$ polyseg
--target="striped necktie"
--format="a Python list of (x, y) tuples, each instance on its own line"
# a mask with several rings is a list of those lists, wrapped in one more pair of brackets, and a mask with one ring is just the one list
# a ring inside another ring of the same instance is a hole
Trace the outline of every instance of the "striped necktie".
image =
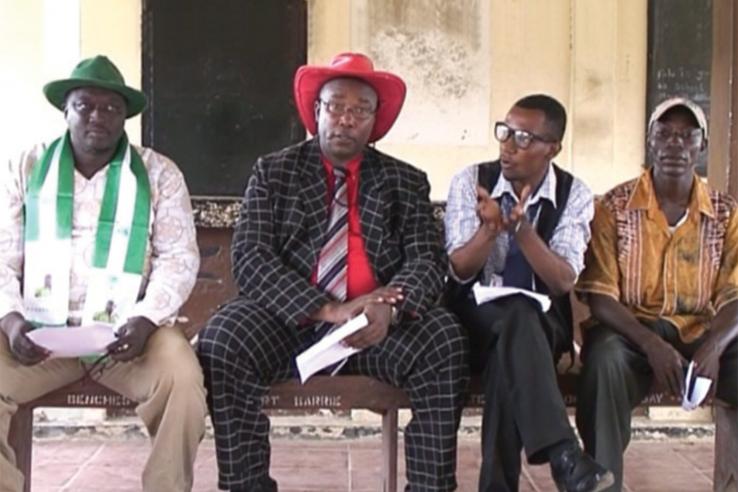
[(331, 203), (327, 231), (325, 236), (326, 240), (320, 252), (317, 271), (317, 286), (323, 291), (330, 294), (338, 301), (346, 301), (347, 291), (347, 267), (348, 245), (348, 217), (347, 196), (346, 175), (343, 169), (334, 168), (335, 183), (333, 198)]
[[(348, 212), (346, 175), (344, 169), (334, 168), (335, 181), (333, 198), (331, 203), (325, 242), (319, 254), (316, 279), (318, 288), (334, 297), (336, 301), (344, 302), (347, 296), (347, 268), (348, 246)], [(339, 325), (327, 322), (320, 322), (315, 327), (316, 339), (320, 339), (334, 331)], [(328, 367), (324, 371), (334, 375), (346, 364), (347, 357)]]

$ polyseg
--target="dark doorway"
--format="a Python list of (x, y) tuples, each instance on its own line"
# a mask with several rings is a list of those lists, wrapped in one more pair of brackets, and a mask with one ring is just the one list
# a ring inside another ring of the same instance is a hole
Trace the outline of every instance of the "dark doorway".
[(143, 88), (149, 98), (149, 106), (143, 117), (143, 143), (173, 158), (185, 174), (192, 196), (240, 196), (257, 157), (304, 138), (304, 131), (296, 112), (292, 95), (292, 81), (295, 70), (306, 61), (306, 0), (143, 0), (142, 44)]
[[(709, 119), (710, 109), (712, 34), (712, 0), (697, 1), (687, 0), (648, 0), (648, 49), (647, 118), (658, 103), (670, 96), (686, 96), (700, 105)], [(706, 153), (702, 153), (697, 166), (697, 172), (706, 177)]]

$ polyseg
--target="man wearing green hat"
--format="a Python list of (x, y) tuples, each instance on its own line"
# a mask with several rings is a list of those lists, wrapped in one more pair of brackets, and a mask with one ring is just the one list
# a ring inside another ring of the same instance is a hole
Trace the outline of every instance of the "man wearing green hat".
[[(147, 103), (144, 93), (126, 86), (118, 68), (103, 55), (81, 61), (68, 79), (54, 81), (43, 87), (47, 99), (64, 113), (69, 131), (49, 145), (38, 145), (0, 168), (0, 390), (0, 491), (21, 492), (24, 480), (8, 442), (9, 425), (18, 405), (87, 376), (139, 403), (137, 410), (151, 435), (152, 451), (142, 474), (143, 491), (186, 491), (192, 488), (194, 458), (203, 432), (206, 409), (202, 372), (186, 337), (174, 324), (177, 312), (193, 288), (200, 261), (188, 193), (182, 174), (170, 159), (150, 149), (131, 146), (124, 130), (125, 119), (141, 112)], [(38, 337), (44, 328), (85, 330), (94, 327), (109, 336), (94, 353), (73, 353), (76, 347), (96, 344), (85, 331), (63, 351)]]

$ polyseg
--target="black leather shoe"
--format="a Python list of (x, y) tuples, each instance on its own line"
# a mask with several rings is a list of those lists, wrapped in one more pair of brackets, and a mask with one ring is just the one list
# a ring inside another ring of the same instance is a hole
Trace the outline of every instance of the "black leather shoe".
[(230, 489), (230, 492), (278, 492), (277, 484), (278, 483), (268, 476), (260, 480), (254, 487), (247, 489)]
[(572, 442), (572, 445), (566, 448), (556, 456), (551, 458), (550, 463), (552, 475), (559, 492), (599, 492), (611, 486), (614, 482), (614, 477), (612, 473), (600, 465), (590, 456), (582, 451), (578, 444)]

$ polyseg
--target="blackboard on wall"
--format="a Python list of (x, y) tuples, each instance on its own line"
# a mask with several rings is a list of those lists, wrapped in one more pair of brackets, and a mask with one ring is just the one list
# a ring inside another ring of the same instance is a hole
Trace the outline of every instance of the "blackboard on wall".
[[(709, 118), (710, 102), (710, 78), (712, 47), (712, 0), (649, 0), (648, 17), (648, 69), (647, 92), (647, 118), (659, 102), (671, 96), (686, 96), (698, 103)], [(702, 175), (706, 175), (707, 153), (703, 153), (697, 167), (698, 172)]]
[(149, 99), (149, 107), (143, 116), (143, 143), (173, 158), (184, 173), (192, 196), (241, 196), (253, 165), (257, 157), (303, 139), (305, 134), (295, 109), (292, 94), (293, 72), (306, 61), (306, 0), (143, 0), (143, 87)]

